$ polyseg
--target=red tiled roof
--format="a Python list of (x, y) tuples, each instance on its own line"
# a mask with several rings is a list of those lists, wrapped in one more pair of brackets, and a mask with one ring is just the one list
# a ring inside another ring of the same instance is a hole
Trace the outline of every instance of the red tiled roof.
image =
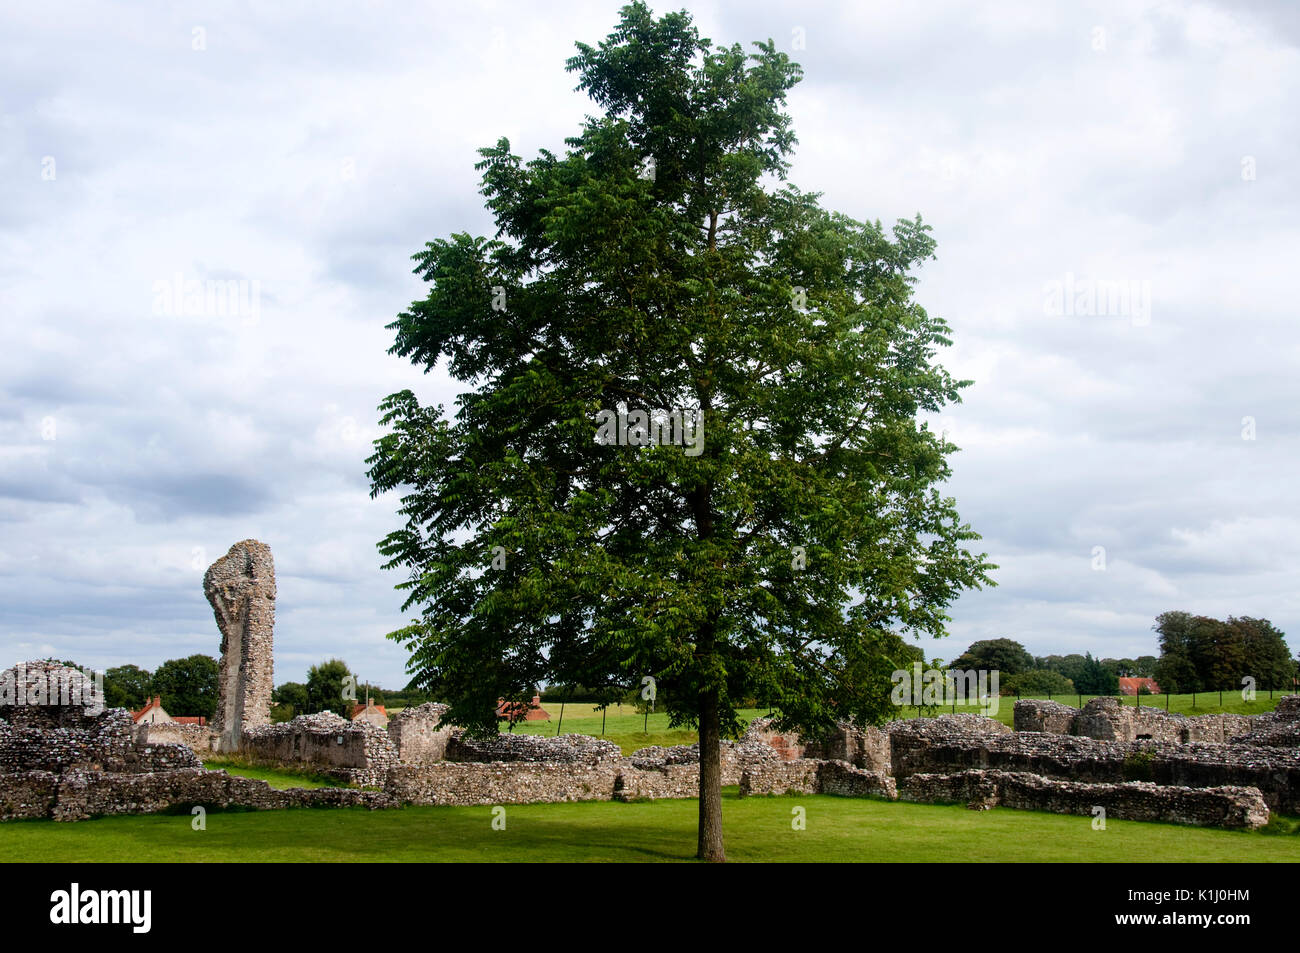
[(1137, 695), (1144, 685), (1152, 694), (1160, 694), (1162, 690), (1152, 677), (1119, 677), (1119, 691), (1126, 695)]
[[(353, 704), (350, 715), (350, 720), (354, 720), (367, 709), (367, 704)], [(375, 704), (370, 707), (379, 712), (386, 718), (388, 717), (384, 706)]]

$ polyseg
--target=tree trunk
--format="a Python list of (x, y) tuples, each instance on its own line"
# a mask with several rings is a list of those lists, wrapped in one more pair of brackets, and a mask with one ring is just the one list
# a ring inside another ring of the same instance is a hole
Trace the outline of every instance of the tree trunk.
[(719, 706), (716, 692), (705, 692), (701, 697), (699, 729), (700, 743), (699, 813), (697, 858), (708, 862), (725, 862), (722, 822)]

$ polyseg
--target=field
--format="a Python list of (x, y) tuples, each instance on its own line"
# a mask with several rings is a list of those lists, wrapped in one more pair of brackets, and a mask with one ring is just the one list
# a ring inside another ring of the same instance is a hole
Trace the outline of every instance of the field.
[[(0, 855), (9, 860), (44, 861), (239, 862), (412, 862), (479, 861), (502, 862), (663, 862), (692, 860), (696, 838), (696, 802), (690, 799), (634, 803), (598, 802), (507, 806), (505, 830), (493, 830), (490, 807), (416, 807), (372, 812), (361, 809), (306, 809), (208, 814), (206, 830), (192, 831), (190, 814), (104, 818), (82, 822), (20, 821), (0, 824)], [(729, 860), (747, 862), (873, 861), (940, 862), (1042, 861), (1097, 862), (1139, 859), (1148, 862), (1300, 862), (1300, 821), (1277, 819), (1268, 832), (1249, 833), (1111, 820), (1104, 831), (1093, 831), (1090, 818), (998, 809), (976, 813), (965, 808), (825, 796), (739, 798), (729, 789), (724, 800), (724, 826)], [(791, 829), (795, 808), (805, 810), (806, 830)]]
[[(639, 748), (655, 745), (669, 746), (695, 743), (698, 739), (697, 733), (689, 728), (669, 729), (667, 715), (661, 712), (649, 714), (648, 721), (630, 705), (611, 706), (605, 718), (603, 737), (616, 743), (626, 756)], [(1238, 693), (1224, 692), (1222, 707), (1217, 693), (1144, 696), (1137, 700), (1141, 705), (1165, 709), (1167, 697), (1169, 711), (1189, 715), (1199, 715), (1226, 712), (1242, 714), (1260, 714), (1273, 710), (1282, 693), (1275, 693), (1272, 699), (1267, 692), (1258, 693), (1255, 701), (1244, 701)], [(602, 736), (602, 714), (591, 704), (565, 704), (560, 725), (560, 705), (548, 702), (543, 706), (551, 716), (551, 720), (519, 723), (513, 728), (516, 733), (547, 735), (574, 733)], [(1012, 724), (1015, 697), (999, 697), (995, 718), (1008, 725)], [(746, 709), (741, 711), (742, 718), (748, 720), (768, 714), (768, 709)], [(1076, 707), (1080, 704), (1080, 695), (1056, 696), (1054, 700)], [(900, 718), (919, 718), (921, 714), (914, 706), (899, 710)], [(955, 711), (970, 713), (981, 711), (977, 705), (957, 705)], [(1130, 696), (1122, 699), (1122, 704), (1132, 706), (1136, 700)], [(950, 706), (937, 710), (937, 714), (950, 713), (955, 709)], [(1081, 700), (1083, 704), (1097, 696), (1083, 695)]]

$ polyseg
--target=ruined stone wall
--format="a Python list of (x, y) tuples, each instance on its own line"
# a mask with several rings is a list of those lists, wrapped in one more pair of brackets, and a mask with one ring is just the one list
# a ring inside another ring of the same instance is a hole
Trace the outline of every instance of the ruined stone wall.
[(751, 767), (744, 772), (740, 786), (740, 796), (794, 794), (823, 794), (848, 797), (880, 797), (893, 800), (897, 795), (894, 780), (883, 772), (863, 769), (843, 760), (821, 760), (803, 759), (794, 761), (779, 761)]
[(1260, 791), (1252, 787), (1228, 786), (1197, 788), (1163, 786), (1147, 782), (1093, 784), (1047, 779), (1032, 774), (991, 770), (970, 770), (952, 774), (914, 774), (902, 781), (899, 794), (901, 800), (928, 803), (962, 803), (979, 810), (997, 806), (1062, 814), (1093, 815), (1095, 807), (1103, 807), (1107, 818), (1175, 823), (1199, 826), (1253, 829), (1263, 826), (1269, 820), (1269, 810)]
[(1015, 703), (1013, 711), (1014, 731), (1043, 732), (1057, 734), (1074, 734), (1075, 720), (1079, 713), (1079, 709), (1050, 700), (1036, 699), (1021, 699)]
[(750, 723), (743, 740), (763, 743), (773, 748), (782, 759), (789, 760), (803, 758), (846, 761), (858, 767), (874, 771), (888, 771), (891, 762), (888, 730), (873, 727), (859, 728), (847, 722), (839, 722), (834, 732), (825, 739), (805, 739), (794, 733), (776, 731), (771, 718), (759, 718)]
[(362, 785), (377, 786), (384, 783), (388, 768), (398, 762), (397, 753), (385, 730), (367, 722), (350, 722), (330, 712), (299, 716), (286, 723), (256, 727), (243, 732), (242, 752), (254, 761), (272, 764), (279, 763), (310, 764), (325, 774)]
[(220, 752), (238, 750), (244, 729), (269, 725), (273, 685), (273, 635), (276, 588), (273, 559), (269, 547), (256, 540), (248, 539), (234, 544), (227, 553), (208, 568), (203, 581), (204, 593), (211, 605), (222, 637), (218, 687), (219, 701), (213, 724)]
[(449, 706), (440, 703), (430, 702), (416, 707), (402, 710), (391, 717), (387, 727), (388, 734), (400, 760), (410, 762), (439, 761), (444, 759), (448, 742), (454, 730), (452, 726), (436, 727)]
[(113, 814), (146, 814), (195, 805), (224, 808), (241, 807), (261, 810), (300, 807), (366, 806), (373, 808), (397, 806), (396, 800), (383, 793), (344, 788), (274, 790), (264, 781), (232, 776), (223, 771), (185, 769), (141, 774), (126, 774), (81, 770), (68, 771), (61, 775), (46, 771), (32, 771), (0, 776), (0, 819), (47, 818), (66, 821)]
[(94, 768), (107, 771), (136, 773), (197, 767), (199, 763), (197, 756), (185, 746), (164, 743), (137, 745), (130, 713), (123, 709), (108, 709), (93, 717), (82, 719), (73, 727), (38, 727), (16, 726), (0, 720), (0, 774), (39, 770), (59, 773), (77, 768)]
[(940, 724), (944, 719), (925, 719), (895, 723), (891, 732), (894, 777), (901, 779), (917, 773), (950, 774), (972, 769), (993, 769), (1034, 774), (1047, 778), (1105, 784), (1145, 779), (1161, 785), (1197, 787), (1243, 786), (1258, 787), (1271, 809), (1290, 814), (1300, 813), (1300, 751), (1245, 745), (1143, 741), (1100, 741), (1085, 737), (1026, 732), (1003, 734), (972, 731), (965, 726)]
[(1151, 740), (1175, 743), (1202, 742), (1225, 743), (1236, 741), (1248, 743), (1250, 734), (1272, 728), (1288, 719), (1285, 697), (1279, 701), (1280, 713), (1254, 716), (1226, 713), (1192, 716), (1167, 712), (1157, 707), (1126, 705), (1112, 697), (1099, 697), (1091, 700), (1081, 709), (1039, 699), (1023, 699), (1016, 702), (1014, 712), (1015, 730), (1077, 735), (1100, 740), (1126, 741)]
[(474, 738), (457, 731), (452, 733), (447, 741), (444, 756), (446, 760), (457, 762), (524, 762), (582, 763), (621, 759), (622, 755), (618, 746), (609, 741), (585, 735), (542, 736), (508, 733), (499, 734), (490, 738)]
[(192, 724), (185, 724), (172, 722), (146, 723), (137, 725), (135, 729), (135, 744), (145, 746), (156, 745), (165, 743), (182, 745), (197, 753), (208, 753), (216, 750), (217, 737), (209, 727)]
[(613, 795), (620, 762), (610, 760), (593, 763), (515, 762), (454, 762), (448, 761), (398, 764), (388, 772), (385, 792), (405, 803), (425, 805), (485, 805), (596, 800), (609, 800)]

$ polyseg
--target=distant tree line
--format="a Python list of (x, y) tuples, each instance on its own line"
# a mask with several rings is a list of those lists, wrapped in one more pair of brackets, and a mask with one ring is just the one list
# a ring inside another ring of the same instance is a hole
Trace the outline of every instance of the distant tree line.
[(949, 668), (999, 670), (999, 683), (1002, 694), (1038, 695), (1049, 694), (1117, 695), (1120, 677), (1152, 677), (1164, 692), (1177, 693), (1241, 689), (1244, 676), (1254, 678), (1256, 689), (1291, 689), (1300, 675), (1300, 659), (1292, 658), (1282, 632), (1265, 619), (1230, 617), (1224, 621), (1174, 610), (1158, 616), (1154, 628), (1159, 635), (1160, 657), (1146, 655), (1133, 659), (1094, 658), (1091, 653), (1033, 657), (1020, 642), (1005, 638), (977, 641), (950, 664)]
[(1257, 689), (1289, 689), (1294, 685), (1297, 674), (1297, 660), (1292, 659), (1282, 633), (1266, 619), (1236, 617), (1220, 620), (1181, 611), (1171, 611), (1158, 616), (1153, 628), (1158, 632), (1161, 654), (1154, 676), (1162, 688), (1171, 692), (1186, 693), (1201, 691), (1240, 690), (1245, 677), (1253, 678)]

